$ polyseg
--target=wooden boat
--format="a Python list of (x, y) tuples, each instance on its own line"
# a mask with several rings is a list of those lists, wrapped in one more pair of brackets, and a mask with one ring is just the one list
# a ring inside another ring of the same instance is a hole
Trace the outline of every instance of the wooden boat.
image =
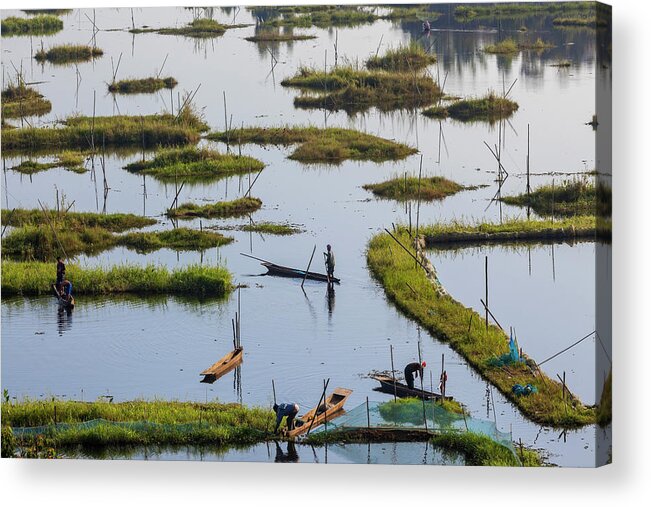
[(71, 297), (70, 300), (67, 300), (60, 295), (56, 288), (56, 284), (52, 284), (52, 288), (54, 295), (57, 299), (59, 306), (69, 311), (73, 310), (75, 306), (75, 302), (74, 297)]
[(237, 347), (216, 362), (211, 366), (200, 373), (200, 375), (204, 375), (205, 379), (209, 379), (212, 381), (216, 380), (224, 375), (240, 364), (243, 359), (243, 347)]
[(331, 420), (343, 414), (344, 405), (348, 397), (352, 394), (352, 390), (338, 387), (326, 398), (326, 407), (328, 407), (325, 411), (317, 413), (320, 407), (316, 407), (296, 419), (294, 429), (286, 433), (288, 437), (295, 437), (307, 432), (308, 430), (313, 429), (327, 421)]
[[(327, 282), (328, 282), (328, 275), (304, 270), (286, 267), (269, 262), (262, 262), (262, 265), (266, 267), (268, 271), (268, 275), (285, 277), (306, 279)], [(333, 277), (329, 280), (333, 283), (340, 284), (340, 279)]]
[[(441, 394), (415, 388), (411, 389), (407, 385), (397, 381), (395, 383), (395, 390), (394, 387), (394, 382), (393, 378), (387, 375), (373, 375), (370, 377), (380, 382), (380, 387), (375, 389), (378, 391), (393, 395), (395, 391), (396, 396), (401, 398), (406, 397), (414, 397), (429, 400), (433, 399), (436, 400), (441, 400)], [(452, 400), (452, 396), (446, 396), (445, 400)]]

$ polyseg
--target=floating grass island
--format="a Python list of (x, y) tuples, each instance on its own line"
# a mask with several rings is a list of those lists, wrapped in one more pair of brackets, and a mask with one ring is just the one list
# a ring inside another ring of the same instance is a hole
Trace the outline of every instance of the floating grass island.
[(22, 82), (17, 85), (9, 85), (3, 90), (1, 95), (2, 101), (2, 118), (16, 118), (34, 116), (41, 116), (50, 112), (52, 107), (51, 102), (43, 97), (38, 91), (31, 87), (27, 86)]
[(64, 15), (72, 12), (72, 9), (31, 9), (29, 10), (22, 10), (22, 12), (28, 15), (32, 15), (47, 14), (51, 15), (58, 16)]
[(528, 194), (524, 193), (516, 196), (506, 196), (501, 198), (503, 203), (521, 206), (528, 206), (538, 214), (547, 216), (556, 215), (562, 216), (577, 215), (596, 215), (600, 200), (603, 204), (601, 216), (610, 216), (610, 195), (601, 195), (598, 202), (597, 187), (593, 182), (586, 179), (564, 181), (557, 185), (545, 185), (537, 188)]
[(253, 36), (245, 37), (245, 40), (252, 42), (257, 42), (261, 43), (268, 42), (280, 42), (301, 41), (314, 39), (318, 38), (314, 35), (306, 34), (296, 34), (289, 32), (280, 33), (266, 30), (257, 33)]
[(236, 217), (248, 215), (260, 209), (262, 205), (262, 201), (258, 198), (246, 197), (230, 201), (223, 201), (212, 204), (200, 205), (189, 203), (180, 204), (177, 208), (172, 208), (167, 211), (167, 216), (171, 218), (190, 219), (199, 217), (206, 218), (218, 218)]
[(423, 115), (434, 118), (444, 118), (449, 117), (461, 121), (486, 121), (491, 122), (510, 117), (514, 112), (518, 110), (519, 106), (516, 102), (499, 96), (492, 91), (483, 97), (463, 99), (454, 101), (447, 106), (437, 105), (422, 111)]
[(217, 37), (223, 35), (228, 29), (245, 27), (250, 25), (245, 24), (235, 25), (223, 25), (212, 19), (208, 18), (197, 18), (183, 27), (155, 28), (134, 28), (129, 30), (130, 33), (140, 34), (141, 33), (156, 33), (164, 35), (176, 35), (197, 38), (208, 38)]
[(554, 44), (544, 41), (539, 38), (533, 42), (517, 42), (512, 38), (508, 38), (494, 44), (488, 45), (483, 48), (483, 52), (494, 54), (512, 54), (520, 52), (522, 50), (535, 50), (542, 51), (542, 50), (554, 48)]
[(431, 64), (436, 63), (436, 56), (426, 52), (422, 46), (413, 42), (408, 45), (399, 46), (398, 48), (388, 50), (383, 56), (373, 56), (366, 61), (366, 67), (369, 69), (378, 69), (395, 72), (413, 72), (424, 68)]
[[(274, 145), (278, 146), (299, 145), (296, 149), (288, 158), (305, 163), (340, 163), (346, 160), (367, 160), (377, 162), (402, 159), (417, 152), (413, 147), (353, 130), (337, 128), (293, 127), (258, 128), (253, 127), (237, 130), (238, 142), (262, 145)], [(225, 142), (233, 137), (233, 133), (219, 132), (208, 134), (208, 139)]]
[(274, 235), (285, 236), (297, 234), (304, 232), (300, 227), (290, 224), (283, 224), (268, 222), (260, 222), (260, 223), (241, 225), (240, 229), (247, 232), (255, 232)]
[(48, 50), (42, 49), (36, 52), (34, 58), (40, 62), (47, 61), (53, 64), (65, 64), (88, 61), (103, 55), (103, 50), (93, 46), (65, 44), (67, 45), (55, 46)]
[[(124, 264), (107, 267), (98, 266), (94, 267), (69, 264), (66, 267), (66, 276), (73, 282), (76, 295), (99, 294), (132, 293), (144, 294), (149, 293), (182, 294), (197, 296), (224, 296), (233, 289), (231, 273), (223, 266), (191, 265), (171, 270), (166, 267), (151, 264), (146, 266)], [(9, 260), (2, 260), (2, 296), (51, 294), (51, 285), (54, 281), (53, 266), (52, 262), (17, 262)]]
[(128, 164), (125, 169), (131, 173), (150, 175), (162, 181), (173, 181), (177, 179), (181, 181), (209, 181), (238, 174), (244, 174), (261, 171), (265, 167), (263, 162), (251, 157), (238, 155), (224, 154), (208, 148), (199, 148), (192, 146), (190, 147), (165, 149), (158, 151), (152, 160)]
[(149, 77), (151, 78), (134, 79), (130, 79), (115, 81), (108, 85), (108, 90), (112, 93), (130, 94), (149, 93), (153, 93), (162, 89), (173, 89), (178, 84), (177, 80), (172, 77), (161, 78), (155, 77)]
[(455, 182), (439, 176), (421, 178), (419, 183), (419, 177), (410, 176), (408, 177), (397, 177), (382, 183), (362, 185), (364, 189), (373, 192), (377, 197), (402, 201), (415, 200), (419, 198), (425, 201), (439, 200), (465, 189), (477, 188), (475, 187), (466, 187)]
[(186, 107), (177, 115), (165, 114), (141, 116), (110, 116), (93, 118), (89, 116), (72, 116), (60, 122), (60, 126), (49, 128), (24, 127), (3, 131), (2, 146), (4, 150), (37, 150), (88, 149), (94, 132), (96, 146), (123, 147), (153, 148), (160, 146), (181, 145), (195, 143), (199, 140), (200, 134), (209, 128), (193, 111)]
[(40, 209), (27, 209), (17, 208), (12, 210), (2, 209), (1, 215), (1, 224), (13, 227), (47, 225), (51, 223), (58, 227), (66, 229), (79, 229), (99, 227), (111, 232), (123, 232), (130, 229), (146, 227), (157, 223), (156, 219), (130, 214), (106, 214), (87, 212), (58, 212), (54, 210), (50, 210), (47, 215)]
[(82, 152), (64, 151), (56, 155), (54, 162), (39, 162), (31, 160), (27, 160), (22, 162), (18, 165), (10, 168), (11, 170), (19, 172), (23, 174), (32, 174), (48, 170), (54, 168), (63, 168), (67, 170), (81, 174), (88, 171), (83, 167), (86, 156)]
[(419, 74), (388, 72), (380, 70), (362, 70), (350, 66), (346, 67), (338, 67), (328, 72), (316, 69), (300, 68), (296, 75), (281, 82), (282, 86), (299, 88), (303, 93), (294, 99), (294, 106), (301, 108), (322, 108), (335, 111), (343, 110), (349, 113), (362, 112), (374, 106), (383, 111), (423, 107), (431, 104), (440, 98), (441, 91), (437, 84), (428, 76)]
[[(464, 306), (442, 291), (430, 265), (429, 273), (414, 263), (414, 259), (385, 232), (372, 238), (367, 250), (367, 263), (373, 275), (383, 287), (387, 296), (401, 311), (424, 327), (437, 339), (447, 343), (468, 361), (483, 377), (494, 385), (526, 416), (536, 423), (560, 427), (578, 427), (595, 422), (595, 409), (583, 405), (574, 395), (563, 397), (563, 386), (540, 371), (532, 360), (525, 356), (526, 362), (516, 363), (498, 367), (491, 364), (491, 360), (508, 352), (508, 336), (496, 326), (490, 325), (486, 328), (482, 317), (471, 309)], [(511, 389), (516, 383), (535, 386), (538, 392), (528, 396), (516, 396)], [(398, 239), (414, 256), (418, 256), (406, 231), (400, 231), (395, 234)], [(425, 259), (420, 255), (421, 262), (425, 263)]]
[(3, 36), (26, 35), (47, 35), (55, 33), (63, 29), (63, 22), (57, 16), (44, 14), (40, 14), (30, 18), (8, 17), (2, 20), (0, 29)]

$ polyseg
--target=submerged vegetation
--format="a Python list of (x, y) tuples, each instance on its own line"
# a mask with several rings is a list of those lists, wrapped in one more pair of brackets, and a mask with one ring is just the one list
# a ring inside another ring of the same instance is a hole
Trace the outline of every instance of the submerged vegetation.
[[(232, 289), (232, 277), (229, 271), (222, 266), (190, 265), (172, 270), (165, 267), (151, 264), (144, 266), (125, 264), (108, 267), (97, 266), (93, 267), (69, 264), (66, 268), (66, 276), (73, 282), (75, 294), (150, 293), (185, 294), (203, 296), (223, 296)], [(53, 265), (49, 262), (17, 262), (9, 260), (2, 260), (2, 296), (23, 295), (38, 295), (51, 293), (51, 285), (54, 281)]]
[(63, 22), (57, 16), (45, 14), (41, 14), (30, 18), (8, 17), (2, 20), (0, 28), (3, 36), (24, 35), (46, 35), (55, 33), (63, 29)]
[(157, 151), (155, 156), (152, 160), (128, 164), (125, 169), (133, 173), (150, 175), (162, 181), (172, 181), (178, 178), (184, 181), (209, 181), (237, 174), (243, 174), (260, 171), (264, 168), (264, 163), (254, 158), (246, 156), (226, 154), (207, 148), (199, 148), (193, 146), (181, 148), (173, 148)]
[(499, 96), (491, 91), (485, 97), (456, 100), (447, 106), (436, 106), (423, 110), (423, 115), (436, 118), (442, 118), (449, 117), (461, 121), (487, 121), (491, 122), (511, 116), (520, 107), (515, 101)]
[(2, 92), (1, 96), (2, 100), (2, 118), (14, 118), (34, 116), (41, 116), (50, 112), (52, 107), (51, 102), (43, 97), (37, 90), (24, 84), (21, 78), (18, 85), (9, 84)]
[[(591, 181), (585, 179), (565, 180), (559, 185), (545, 185), (537, 188), (529, 193), (525, 193), (515, 196), (507, 196), (500, 198), (504, 203), (521, 206), (528, 206), (538, 214), (547, 216), (558, 215), (562, 216), (579, 215), (594, 215), (598, 212), (597, 186)], [(610, 216), (610, 201), (608, 195), (599, 201), (603, 203), (601, 216)]]
[(382, 183), (363, 185), (363, 189), (371, 191), (375, 195), (381, 198), (398, 200), (399, 201), (414, 200), (419, 198), (425, 201), (438, 200), (454, 194), (467, 188), (464, 186), (440, 176), (418, 178), (413, 176), (408, 177), (397, 177)]
[(80, 173), (85, 173), (86, 169), (83, 167), (85, 159), (85, 155), (80, 152), (68, 151), (64, 151), (56, 155), (54, 162), (39, 162), (31, 160), (25, 160), (18, 165), (10, 168), (12, 170), (25, 174), (33, 174), (53, 168), (61, 167), (73, 172)]
[(167, 216), (171, 218), (188, 219), (199, 217), (206, 218), (220, 217), (220, 218), (244, 216), (252, 213), (260, 209), (262, 205), (262, 201), (258, 198), (244, 197), (231, 201), (223, 201), (212, 204), (200, 205), (192, 203), (184, 203), (175, 208), (172, 208), (167, 211)]
[(407, 45), (400, 46), (397, 48), (388, 50), (383, 56), (373, 56), (366, 61), (366, 67), (369, 69), (381, 69), (386, 71), (405, 72), (414, 72), (436, 62), (436, 56), (428, 53), (422, 46), (414, 42)]
[(161, 78), (155, 77), (149, 77), (151, 78), (134, 79), (130, 79), (115, 81), (108, 85), (108, 90), (113, 93), (133, 94), (144, 93), (153, 93), (164, 88), (172, 89), (178, 84), (177, 80), (172, 77)]
[(110, 116), (93, 118), (89, 116), (73, 116), (61, 121), (61, 125), (54, 128), (27, 127), (3, 130), (2, 143), (3, 150), (34, 150), (85, 149), (90, 147), (93, 136), (96, 146), (121, 147), (134, 146), (144, 148), (195, 143), (199, 140), (201, 132), (207, 131), (208, 127), (198, 115), (186, 106), (178, 115), (165, 114), (141, 116)]
[[(305, 163), (340, 163), (346, 160), (368, 160), (376, 162), (381, 162), (389, 160), (399, 160), (417, 152), (415, 148), (389, 140), (353, 130), (337, 128), (295, 127), (260, 128), (253, 127), (238, 130), (238, 142), (262, 145), (274, 145), (278, 146), (299, 145), (288, 158)], [(225, 132), (208, 134), (209, 139), (218, 141), (227, 142), (229, 135)]]
[[(464, 357), (480, 374), (494, 385), (528, 417), (538, 423), (561, 427), (576, 427), (595, 422), (595, 410), (585, 406), (572, 395), (564, 394), (563, 386), (540, 371), (531, 359), (526, 358), (526, 362), (514, 363), (503, 366), (493, 366), (490, 360), (509, 352), (508, 338), (502, 330), (492, 324), (486, 327), (482, 317), (441, 291), (438, 286), (388, 234), (379, 234), (370, 241), (367, 254), (367, 262), (372, 273), (382, 285), (388, 298), (409, 317), (415, 320), (436, 338), (447, 343)], [(523, 385), (532, 384), (539, 392), (528, 396), (517, 396), (511, 392), (516, 383)], [(398, 232), (397, 237), (413, 255), (417, 255), (410, 243), (408, 233)]]
[(303, 93), (294, 99), (294, 106), (301, 108), (323, 108), (334, 111), (343, 110), (349, 113), (362, 112), (374, 106), (383, 111), (427, 106), (440, 98), (441, 94), (440, 88), (429, 76), (412, 73), (400, 73), (377, 70), (362, 70), (349, 66), (339, 66), (328, 72), (302, 67), (296, 75), (281, 82), (282, 86), (300, 88)]
[(103, 50), (94, 46), (77, 45), (65, 44), (67, 45), (55, 46), (48, 50), (42, 49), (36, 52), (34, 58), (40, 62), (47, 61), (54, 64), (64, 64), (87, 61), (99, 57), (103, 55)]

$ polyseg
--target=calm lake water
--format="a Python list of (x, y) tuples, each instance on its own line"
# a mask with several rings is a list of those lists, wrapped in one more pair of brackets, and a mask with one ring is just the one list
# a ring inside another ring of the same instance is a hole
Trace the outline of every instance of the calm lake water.
[[(241, 290), (243, 361), (239, 388), (232, 373), (210, 385), (200, 383), (199, 373), (231, 349), (231, 322), (237, 307), (236, 293), (226, 301), (130, 297), (80, 298), (73, 315), (59, 314), (52, 297), (2, 299), (2, 387), (17, 398), (54, 396), (89, 400), (108, 394), (118, 401), (136, 398), (239, 401), (252, 406), (272, 403), (271, 379), (275, 379), (278, 397), (309, 408), (318, 401), (323, 381), (355, 390), (347, 405), (385, 399), (366, 376), (374, 370), (390, 370), (389, 345), (393, 345), (398, 369), (417, 358), (418, 339), (436, 380), (443, 353), (449, 377), (448, 392), (467, 406), (473, 416), (496, 420), (501, 431), (513, 431), (513, 439), (544, 450), (552, 463), (565, 466), (591, 466), (595, 460), (595, 426), (564, 433), (526, 421), (509, 402), (482, 380), (456, 353), (397, 312), (367, 270), (364, 253), (369, 239), (384, 228), (407, 220), (403, 204), (375, 199), (361, 186), (408, 172), (417, 174), (420, 154), (395, 163), (345, 162), (337, 166), (307, 165), (286, 159), (292, 148), (244, 146), (241, 151), (268, 164), (252, 191), (265, 204), (252, 220), (296, 223), (306, 230), (301, 235), (278, 237), (228, 230), (235, 243), (200, 253), (163, 250), (144, 256), (122, 249), (79, 260), (84, 264), (158, 263), (170, 266), (223, 262), (247, 288)], [(466, 185), (489, 185), (421, 207), (421, 223), (458, 219), (490, 221), (526, 216), (522, 209), (494, 204), (496, 162), (483, 143), (498, 143), (498, 125), (431, 120), (415, 112), (348, 114), (294, 109), (295, 91), (278, 84), (302, 66), (333, 67), (334, 41), (338, 40), (338, 62), (364, 60), (377, 51), (415, 40), (439, 55), (439, 62), (428, 69), (433, 76), (446, 76), (445, 92), (455, 95), (476, 95), (514, 85), (510, 95), (521, 107), (505, 126), (502, 149), (504, 165), (510, 174), (502, 189), (503, 195), (523, 192), (528, 124), (531, 129), (531, 166), (533, 187), (594, 168), (594, 132), (585, 124), (594, 114), (595, 81), (608, 77), (596, 64), (594, 33), (587, 30), (556, 30), (547, 16), (501, 22), (501, 30), (515, 34), (520, 25), (528, 26), (527, 38), (552, 41), (557, 47), (541, 53), (524, 51), (513, 58), (484, 54), (480, 48), (500, 38), (495, 19), (461, 25), (444, 14), (428, 37), (421, 34), (419, 22), (378, 22), (353, 28), (296, 30), (316, 35), (318, 39), (269, 46), (278, 62), (272, 73), (270, 52), (243, 38), (255, 33), (255, 26), (230, 30), (214, 40), (201, 40), (153, 34), (130, 35), (130, 9), (96, 9), (97, 41), (105, 56), (77, 66), (40, 65), (30, 56), (36, 49), (64, 43), (91, 42), (93, 10), (76, 10), (62, 17), (66, 29), (52, 36), (2, 38), (2, 57), (5, 85), (18, 67), (52, 103), (52, 112), (32, 122), (44, 126), (74, 113), (92, 115), (94, 91), (97, 115), (150, 114), (169, 110), (180, 92), (198, 90), (194, 101), (213, 130), (224, 129), (223, 91), (232, 125), (316, 125), (354, 128), (416, 146), (423, 155), (423, 176), (441, 175)], [(522, 348), (539, 362), (594, 330), (594, 243), (520, 247), (489, 247), (430, 253), (441, 280), (452, 296), (482, 313), (484, 256), (489, 256), (490, 306), (503, 327), (514, 326)], [(7, 169), (3, 175), (2, 207), (38, 208), (38, 199), (53, 206), (57, 188), (78, 211), (130, 212), (158, 218), (153, 230), (173, 227), (162, 215), (174, 197), (174, 185), (132, 175), (121, 168), (143, 154), (121, 152), (107, 155), (106, 175), (110, 190), (105, 199), (91, 172), (81, 175), (56, 169), (28, 177)], [(307, 281), (303, 293), (299, 281), (260, 276), (266, 269), (238, 253), (244, 252), (289, 266), (304, 267), (316, 243), (316, 270), (323, 271), (321, 253), (328, 242), (334, 246), (341, 283), (330, 298), (323, 284)], [(594, 403), (604, 372), (593, 373), (597, 346), (592, 338), (542, 367), (552, 377), (565, 371), (570, 388), (586, 403)], [(173, 93), (113, 97), (106, 88), (121, 54), (118, 78), (156, 75), (167, 54), (163, 73), (180, 81)], [(210, 202), (244, 195), (249, 177), (235, 177), (208, 184), (185, 186), (180, 201)], [(420, 443), (374, 447), (374, 462), (458, 464), (432, 451), (424, 458)], [(274, 460), (274, 451), (260, 446), (225, 453), (164, 451), (146, 456), (153, 459)], [(181, 8), (134, 9), (135, 25), (182, 26), (198, 12)], [(329, 448), (329, 462), (367, 462), (366, 445)], [(200, 221), (203, 227), (248, 224), (248, 219)], [(211, 13), (219, 22), (230, 23), (236, 11), (215, 10)], [(236, 23), (255, 23), (250, 12), (243, 8), (236, 15)], [(565, 57), (574, 63), (570, 70), (549, 66)], [(299, 449), (300, 461), (314, 461), (311, 449)], [(5, 169), (27, 157), (3, 157)], [(203, 142), (225, 151), (224, 144)], [(198, 219), (183, 225), (199, 228)]]

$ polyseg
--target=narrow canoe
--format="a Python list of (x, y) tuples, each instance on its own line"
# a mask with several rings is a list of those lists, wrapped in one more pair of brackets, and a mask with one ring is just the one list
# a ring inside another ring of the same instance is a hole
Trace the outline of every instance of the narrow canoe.
[(243, 359), (243, 347), (238, 347), (227, 354), (211, 366), (200, 373), (200, 374), (210, 378), (212, 380), (216, 380), (240, 364)]
[[(260, 263), (268, 269), (267, 275), (296, 278), (304, 278), (317, 281), (328, 282), (328, 278), (326, 274), (317, 273), (308, 271), (306, 276), (306, 271), (298, 269), (286, 267), (269, 262)], [(340, 279), (332, 276), (331, 281), (338, 284), (340, 283)]]
[[(401, 398), (406, 397), (414, 397), (429, 400), (433, 399), (437, 400), (441, 400), (441, 394), (415, 388), (411, 389), (405, 384), (395, 381), (395, 392), (396, 396)], [(385, 375), (373, 375), (370, 377), (380, 382), (380, 387), (376, 390), (393, 395), (394, 393), (394, 381), (392, 377)], [(445, 400), (453, 400), (452, 396), (446, 396)]]
[(317, 413), (319, 407), (314, 408), (302, 416), (298, 417), (295, 423), (295, 428), (287, 433), (287, 437), (295, 437), (307, 432), (310, 428), (313, 429), (327, 421), (331, 420), (342, 415), (345, 402), (352, 392), (352, 390), (337, 387), (326, 399), (326, 407), (328, 407), (325, 411)]
[(72, 310), (75, 306), (75, 301), (73, 296), (70, 301), (68, 301), (61, 296), (58, 292), (54, 283), (52, 286), (53, 293), (56, 298), (58, 302), (59, 306), (67, 310)]

